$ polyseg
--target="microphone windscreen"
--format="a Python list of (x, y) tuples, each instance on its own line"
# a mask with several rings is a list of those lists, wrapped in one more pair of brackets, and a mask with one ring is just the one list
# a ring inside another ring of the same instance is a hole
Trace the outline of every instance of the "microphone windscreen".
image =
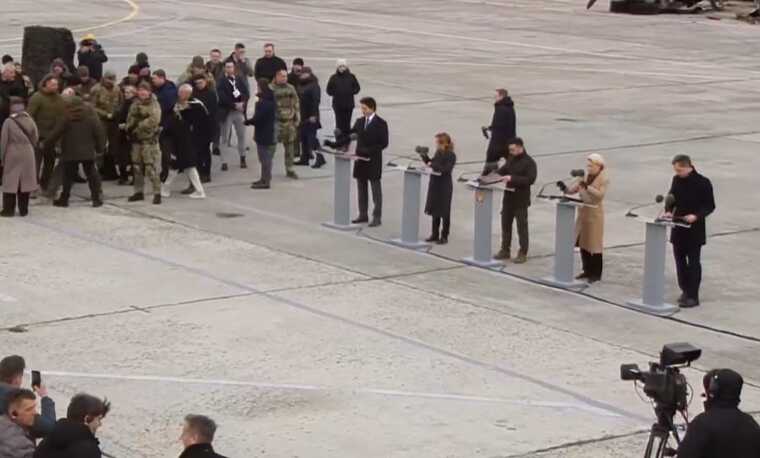
[(580, 177), (584, 177), (585, 175), (585, 171), (582, 169), (575, 169), (570, 171), (570, 176), (575, 178)]
[(676, 204), (676, 199), (674, 195), (672, 194), (668, 194), (665, 198), (665, 202), (664, 206), (666, 211), (672, 211), (674, 208)]
[(556, 185), (560, 190), (563, 193), (567, 191), (567, 185), (562, 181), (558, 181), (556, 184)]
[(665, 199), (663, 195), (659, 194), (655, 196), (655, 203), (662, 203), (664, 200)]

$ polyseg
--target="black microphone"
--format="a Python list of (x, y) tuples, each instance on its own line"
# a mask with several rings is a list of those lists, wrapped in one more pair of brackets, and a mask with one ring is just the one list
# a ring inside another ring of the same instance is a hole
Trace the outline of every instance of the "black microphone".
[(585, 170), (581, 169), (574, 169), (570, 171), (570, 177), (574, 178), (578, 178), (585, 177)]
[(659, 194), (654, 198), (655, 202), (653, 203), (638, 204), (630, 208), (625, 215), (627, 217), (638, 217), (638, 215), (632, 211), (653, 205), (661, 203), (665, 200), (665, 196)]
[(586, 7), (587, 7), (587, 10), (594, 6), (597, 0), (589, 0)]
[(489, 138), (489, 127), (487, 126), (483, 126), (481, 129), (482, 134), (484, 137), (484, 138), (488, 140)]
[(672, 194), (668, 194), (664, 199), (664, 208), (666, 212), (671, 212), (674, 210), (676, 203), (676, 199), (674, 195)]

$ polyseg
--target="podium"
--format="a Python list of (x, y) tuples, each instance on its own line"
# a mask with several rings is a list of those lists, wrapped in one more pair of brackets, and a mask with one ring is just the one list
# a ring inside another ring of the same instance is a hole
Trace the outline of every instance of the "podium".
[(492, 254), (492, 228), (493, 206), (493, 196), (494, 192), (513, 192), (513, 189), (507, 188), (503, 184), (497, 183), (482, 182), (477, 179), (466, 181), (466, 186), (473, 191), (474, 199), (474, 226), (473, 253), (471, 257), (466, 257), (461, 260), (467, 264), (487, 268), (499, 267), (504, 264), (500, 261), (493, 259)]
[(576, 244), (575, 232), (576, 216), (576, 209), (582, 207), (597, 207), (582, 202), (577, 199), (557, 196), (548, 196), (543, 199), (556, 199), (554, 263), (552, 276), (543, 278), (539, 281), (545, 284), (568, 289), (576, 289), (585, 286), (585, 282), (579, 281), (574, 278), (574, 248)]
[(405, 166), (394, 165), (389, 164), (391, 167), (402, 171), (404, 176), (401, 230), (401, 237), (389, 240), (390, 243), (397, 246), (413, 249), (422, 249), (431, 247), (432, 245), (419, 239), (419, 228), (422, 175), (429, 175), (440, 176), (440, 174), (427, 167), (417, 168), (411, 165)]
[(673, 221), (669, 219), (646, 219), (645, 257), (644, 274), (641, 299), (627, 301), (626, 305), (633, 309), (660, 316), (671, 316), (681, 309), (676, 305), (665, 303), (665, 262), (668, 228), (677, 227), (690, 227), (690, 225)]
[(359, 225), (351, 224), (350, 212), (351, 206), (351, 165), (354, 161), (359, 160), (368, 161), (368, 158), (361, 157), (354, 154), (334, 152), (322, 149), (321, 152), (326, 153), (334, 157), (334, 198), (333, 221), (323, 223), (323, 226), (338, 230), (346, 231), (358, 229)]

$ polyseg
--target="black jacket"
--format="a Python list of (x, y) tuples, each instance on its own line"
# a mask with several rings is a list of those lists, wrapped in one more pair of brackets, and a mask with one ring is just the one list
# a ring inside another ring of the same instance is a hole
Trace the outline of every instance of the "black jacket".
[(248, 88), (240, 77), (235, 77), (235, 86), (241, 94), (237, 97), (234, 96), (234, 92), (233, 85), (230, 79), (225, 76), (218, 81), (216, 86), (218, 98), (218, 107), (220, 111), (220, 116), (225, 116), (231, 111), (235, 109), (235, 104), (241, 102), (245, 103), (249, 100), (250, 96)]
[(675, 218), (682, 217), (689, 214), (697, 215), (697, 220), (690, 228), (674, 227), (671, 233), (671, 242), (682, 247), (694, 247), (704, 245), (706, 241), (706, 228), (705, 219), (716, 209), (712, 185), (709, 179), (694, 170), (685, 178), (674, 176), (669, 193), (675, 197), (675, 207), (673, 213)]
[(259, 98), (255, 106), (254, 116), (246, 122), (246, 125), (252, 125), (255, 127), (254, 136), (254, 140), (257, 145), (272, 145), (276, 144), (275, 132), (276, 112), (276, 107), (272, 93), (269, 92)]
[(172, 81), (166, 80), (164, 84), (159, 88), (155, 89), (154, 92), (159, 103), (162, 111), (161, 126), (165, 128), (167, 127), (173, 114), (173, 109), (176, 103), (178, 95), (178, 91), (176, 86)]
[(107, 62), (108, 58), (105, 52), (99, 44), (95, 45), (93, 50), (86, 52), (78, 51), (77, 54), (79, 66), (86, 66), (89, 70), (90, 77), (97, 81), (101, 80), (103, 73), (103, 63)]
[(301, 122), (305, 124), (309, 122), (310, 117), (316, 117), (318, 127), (322, 126), (319, 124), (320, 118), (321, 89), (318, 81), (313, 75), (309, 80), (305, 81), (303, 79), (297, 89), (299, 95)]
[(703, 413), (699, 415), (689, 424), (686, 435), (678, 449), (678, 458), (755, 458), (760, 457), (760, 427), (750, 415), (738, 410), (738, 402), (716, 401)]
[(254, 75), (257, 80), (263, 78), (269, 81), (273, 80), (273, 79), (278, 70), (287, 70), (287, 65), (284, 60), (276, 56), (270, 58), (262, 57), (257, 60), (254, 67)]
[(56, 424), (50, 435), (41, 442), (34, 454), (34, 458), (102, 458), (98, 440), (92, 433), (88, 427), (83, 423), (78, 423), (70, 421), (66, 419), (61, 419)]
[(347, 110), (355, 108), (355, 100), (354, 96), (360, 92), (360, 85), (356, 77), (348, 70), (342, 73), (337, 72), (330, 77), (326, 90), (327, 94), (332, 97), (332, 107), (337, 110)]
[(531, 202), (531, 187), (537, 179), (537, 167), (535, 161), (531, 158), (526, 151), (518, 156), (509, 156), (505, 164), (496, 171), (501, 176), (511, 175), (511, 181), (505, 185), (509, 188), (515, 189), (512, 191), (505, 191), (503, 201), (504, 205), (508, 205), (515, 208), (529, 207)]
[(445, 153), (437, 151), (431, 160), (428, 164), (434, 172), (440, 173), (440, 176), (434, 175), (430, 176), (425, 209), (426, 214), (437, 217), (449, 217), (453, 192), (453, 187), (452, 172), (457, 160), (456, 155), (453, 151), (449, 153)]
[(202, 102), (208, 111), (211, 118), (215, 120), (219, 120), (219, 116), (218, 97), (216, 90), (207, 87), (205, 90), (201, 91), (195, 88), (193, 92), (193, 97), (196, 98)]
[(217, 454), (214, 450), (211, 444), (197, 444), (186, 448), (180, 456), (179, 458), (226, 458), (221, 455)]
[(490, 127), (491, 133), (487, 154), (486, 162), (496, 162), (507, 154), (506, 149), (510, 140), (516, 137), (516, 116), (513, 101), (509, 96), (494, 104), (494, 113)]
[(357, 138), (356, 155), (369, 158), (369, 161), (356, 160), (354, 164), (353, 176), (358, 179), (375, 180), (381, 180), (383, 166), (382, 159), (382, 152), (389, 144), (388, 124), (376, 114), (367, 128), (365, 117), (357, 119), (352, 129), (352, 133), (357, 134)]

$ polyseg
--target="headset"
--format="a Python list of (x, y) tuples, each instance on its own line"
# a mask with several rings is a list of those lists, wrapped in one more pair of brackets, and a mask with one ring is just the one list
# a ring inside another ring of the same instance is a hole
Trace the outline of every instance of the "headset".
[(715, 373), (711, 375), (709, 384), (708, 389), (708, 399), (714, 399), (720, 393), (719, 371), (715, 371)]

